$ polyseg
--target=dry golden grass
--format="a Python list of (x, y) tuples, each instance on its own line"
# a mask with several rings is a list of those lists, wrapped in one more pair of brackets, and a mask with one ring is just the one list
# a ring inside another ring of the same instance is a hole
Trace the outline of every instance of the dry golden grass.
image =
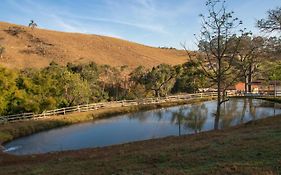
[[(187, 60), (186, 52), (173, 49), (163, 49), (147, 46), (123, 40), (109, 37), (94, 35), (72, 33), (68, 33), (39, 29), (32, 30), (28, 27), (1, 22), (0, 23), (0, 44), (5, 47), (5, 52), (3, 56), (0, 60), (0, 64), (4, 65), (11, 68), (19, 68), (34, 67), (39, 68), (47, 66), (52, 60), (65, 66), (68, 62), (75, 63), (82, 63), (95, 62), (98, 64), (107, 64), (113, 66), (118, 66), (127, 65), (132, 68), (141, 65), (147, 67), (151, 67), (163, 63), (174, 65), (183, 63)], [(18, 34), (15, 34), (14, 30), (18, 30)]]

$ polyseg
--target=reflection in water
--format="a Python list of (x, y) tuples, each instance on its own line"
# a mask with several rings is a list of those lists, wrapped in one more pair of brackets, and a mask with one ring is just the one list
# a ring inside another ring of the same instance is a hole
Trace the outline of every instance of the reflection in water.
[[(17, 139), (5, 145), (6, 152), (17, 154), (23, 154), (42, 153), (56, 151), (81, 149), (84, 148), (97, 147), (148, 139), (157, 138), (174, 135), (180, 135), (212, 130), (214, 127), (215, 118), (213, 114), (216, 110), (216, 101), (210, 101), (202, 103), (165, 108), (146, 111), (142, 111), (130, 114), (116, 116), (116, 117), (92, 121), (92, 122), (77, 124), (34, 134), (30, 136)], [(221, 106), (221, 116), (218, 124), (219, 128), (225, 128), (253, 120), (275, 115), (281, 114), (281, 106), (273, 103), (260, 100), (243, 98), (244, 99), (232, 99)]]
[(184, 124), (185, 120), (184, 107), (180, 107), (179, 110), (180, 111), (172, 112), (171, 123), (174, 123), (178, 125), (178, 131), (180, 137), (181, 134), (181, 126), (183, 122)]
[(222, 104), (221, 111), (220, 128), (225, 128), (231, 126), (231, 123), (240, 116), (239, 113), (238, 107), (237, 100), (233, 100), (231, 103), (225, 102), (226, 103)]
[(223, 104), (221, 110), (221, 117), (219, 121), (220, 128), (224, 128), (244, 123), (245, 122), (268, 116), (275, 116), (276, 114), (276, 110), (280, 111), (280, 104), (278, 110), (278, 104), (273, 103), (271, 102), (265, 101), (249, 98), (244, 98), (242, 99), (233, 99)]
[(202, 131), (202, 130), (207, 118), (208, 109), (206, 108), (205, 104), (200, 104), (202, 105), (195, 105), (191, 106), (190, 110), (187, 115), (186, 120), (185, 127), (194, 131), (194, 133), (198, 133), (198, 132)]
[(176, 124), (178, 125), (179, 135), (181, 135), (181, 131), (182, 125), (186, 130), (190, 130), (194, 132), (195, 133), (197, 133), (201, 131), (205, 123), (207, 118), (208, 110), (205, 104), (203, 103), (204, 104), (200, 104), (192, 105), (188, 107), (180, 107), (178, 111), (172, 112), (171, 122), (172, 124)]

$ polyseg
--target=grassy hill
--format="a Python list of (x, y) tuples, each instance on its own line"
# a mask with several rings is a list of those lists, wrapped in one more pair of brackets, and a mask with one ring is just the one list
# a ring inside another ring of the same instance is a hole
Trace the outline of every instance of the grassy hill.
[(185, 52), (174, 49), (163, 49), (151, 47), (115, 38), (96, 35), (60, 32), (41, 29), (33, 29), (23, 26), (0, 22), (0, 45), (4, 46), (5, 52), (0, 60), (0, 64), (12, 68), (19, 68), (34, 67), (38, 68), (47, 66), (52, 61), (65, 65), (69, 62), (74, 63), (86, 63), (94, 61), (98, 64), (107, 64), (113, 66), (118, 66), (127, 65), (130, 67), (136, 67), (140, 65), (147, 67), (151, 67), (158, 64), (165, 63), (173, 65), (182, 63), (186, 61), (186, 56)]

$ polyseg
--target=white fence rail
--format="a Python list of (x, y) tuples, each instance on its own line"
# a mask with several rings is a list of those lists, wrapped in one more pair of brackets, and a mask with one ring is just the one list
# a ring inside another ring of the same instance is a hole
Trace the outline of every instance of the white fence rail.
[[(167, 102), (173, 102), (190, 99), (208, 97), (214, 97), (218, 94), (215, 92), (204, 92), (206, 93), (187, 94), (177, 95), (164, 97), (154, 98), (149, 98), (133, 100), (127, 100), (117, 101), (98, 103), (88, 104), (69, 107), (45, 111), (39, 114), (31, 113), (26, 113), (11, 115), (4, 116), (0, 116), (0, 123), (14, 122), (17, 121), (35, 119), (44, 118), (49, 116), (62, 115), (63, 115), (75, 112), (83, 112), (95, 110), (103, 108), (109, 108), (127, 106), (141, 105), (150, 104), (155, 104)], [(228, 94), (228, 96), (235, 95), (233, 94)]]

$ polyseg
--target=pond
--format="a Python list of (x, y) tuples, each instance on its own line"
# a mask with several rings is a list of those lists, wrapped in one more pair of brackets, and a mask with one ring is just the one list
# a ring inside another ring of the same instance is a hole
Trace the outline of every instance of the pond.
[[(38, 133), (17, 139), (4, 145), (5, 149), (4, 151), (9, 153), (18, 155), (44, 153), (57, 151), (72, 150), (87, 148), (99, 147), (136, 141), (169, 136), (174, 136), (212, 130), (214, 126), (214, 115), (216, 108), (216, 101), (209, 101), (200, 103), (173, 107), (158, 109), (147, 111), (142, 111), (130, 114), (121, 115), (105, 119), (94, 120), (86, 123), (82, 123), (54, 129)], [(225, 128), (243, 123), (249, 121), (276, 115), (281, 114), (281, 105), (266, 101), (254, 99), (232, 99), (222, 105), (221, 113), (222, 115), (219, 121), (219, 128)]]

